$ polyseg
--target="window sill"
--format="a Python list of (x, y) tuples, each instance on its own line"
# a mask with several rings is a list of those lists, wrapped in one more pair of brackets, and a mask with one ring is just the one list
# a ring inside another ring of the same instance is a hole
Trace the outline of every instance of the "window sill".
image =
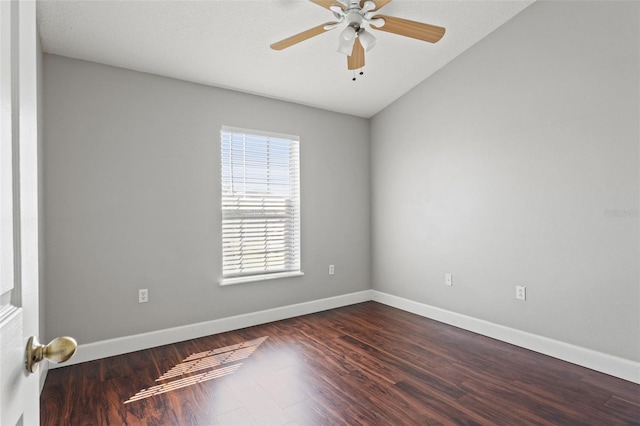
[(284, 273), (279, 273), (259, 275), (239, 277), (222, 279), (219, 284), (221, 286), (225, 286), (239, 284), (243, 283), (263, 281), (275, 279), (285, 278), (298, 276), (302, 276), (305, 274), (302, 272), (282, 272)]

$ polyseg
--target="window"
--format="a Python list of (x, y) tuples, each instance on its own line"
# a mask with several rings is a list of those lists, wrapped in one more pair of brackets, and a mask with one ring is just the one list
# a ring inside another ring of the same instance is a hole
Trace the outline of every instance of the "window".
[(222, 234), (223, 256), (223, 284), (229, 284), (301, 274), (300, 267), (300, 213), (299, 190), (299, 137), (224, 127), (221, 132)]

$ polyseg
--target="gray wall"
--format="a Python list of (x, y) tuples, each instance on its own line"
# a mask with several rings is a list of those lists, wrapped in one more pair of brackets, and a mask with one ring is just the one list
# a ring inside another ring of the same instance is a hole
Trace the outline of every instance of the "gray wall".
[[(537, 2), (372, 119), (372, 244), (373, 286), (377, 290), (631, 360), (640, 361), (639, 189), (639, 20), (639, 2)], [(527, 302), (515, 301), (515, 285), (527, 285)], [(453, 287), (444, 286), (444, 274), (453, 273)]]
[[(633, 360), (640, 361), (639, 186), (639, 3), (537, 2), (372, 119), (366, 120), (258, 97), (50, 55), (44, 59), (44, 210), (47, 337), (72, 334), (84, 343), (229, 316), (373, 288), (452, 311)], [(301, 135), (302, 168), (302, 248), (304, 277), (219, 288), (220, 256), (219, 128), (222, 124)], [(515, 301), (515, 284), (527, 285), (528, 301)], [(150, 289), (150, 303), (137, 304), (137, 289)], [(454, 287), (444, 286), (444, 273), (454, 273)], [(336, 276), (326, 275), (329, 263), (336, 264)]]
[[(263, 98), (57, 56), (44, 55), (44, 79), (46, 294), (45, 311), (48, 337), (71, 334), (80, 344), (219, 318), (364, 290), (370, 288), (369, 155), (369, 124), (367, 120)], [(219, 134), (222, 124), (301, 136), (301, 159), (302, 268), (305, 276), (222, 287), (217, 284), (221, 273)], [(138, 288), (149, 288), (150, 303), (137, 304)], [(336, 275), (328, 276), (328, 264), (335, 263)]]

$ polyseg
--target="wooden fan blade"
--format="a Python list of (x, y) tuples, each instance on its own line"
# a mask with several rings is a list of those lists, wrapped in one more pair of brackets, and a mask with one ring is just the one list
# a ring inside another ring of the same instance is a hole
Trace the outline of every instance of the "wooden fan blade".
[(327, 9), (334, 5), (344, 9), (344, 6), (334, 0), (308, 0), (318, 5)]
[[(383, 7), (387, 4), (391, 2), (393, 0), (372, 0), (376, 5), (376, 7), (371, 11), (375, 11), (378, 10)], [(360, 2), (360, 6), (361, 8), (363, 7), (366, 0), (361, 0)]]
[(337, 22), (328, 22), (315, 27), (277, 42), (270, 45), (271, 48), (275, 50), (281, 50), (286, 48), (328, 31), (323, 28), (327, 25), (334, 24)]
[(360, 42), (359, 38), (356, 38), (354, 44), (353, 49), (351, 55), (347, 57), (348, 65), (348, 70), (353, 70), (363, 68), (365, 64), (364, 49)]
[(385, 19), (385, 24), (381, 27), (372, 26), (373, 29), (389, 32), (408, 37), (433, 43), (437, 42), (442, 38), (445, 33), (445, 28), (428, 24), (422, 23), (401, 18), (383, 15), (377, 15), (372, 19), (381, 18)]

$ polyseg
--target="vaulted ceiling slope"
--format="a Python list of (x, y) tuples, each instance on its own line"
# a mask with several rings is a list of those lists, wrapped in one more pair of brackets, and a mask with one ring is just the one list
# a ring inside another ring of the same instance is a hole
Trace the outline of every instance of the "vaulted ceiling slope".
[(426, 1), (395, 0), (382, 8), (381, 13), (446, 27), (447, 32), (440, 42), (432, 44), (376, 30), (378, 42), (367, 54), (364, 75), (352, 81), (353, 73), (347, 69), (345, 56), (337, 52), (339, 30), (327, 32), (282, 51), (269, 49), (271, 43), (334, 19), (331, 12), (307, 0), (273, 0), (145, 1), (141, 0), (99, 1), (39, 0), (37, 7), (39, 28), (44, 52), (255, 94), (367, 118), (371, 117), (531, 4), (534, 0), (468, 1), (448, 0)]

